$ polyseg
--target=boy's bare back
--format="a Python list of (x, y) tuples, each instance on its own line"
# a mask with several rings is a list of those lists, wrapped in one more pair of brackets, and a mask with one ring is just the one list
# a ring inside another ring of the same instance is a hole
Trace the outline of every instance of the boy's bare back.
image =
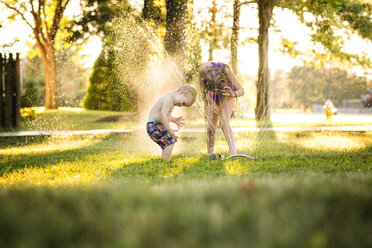
[(170, 92), (160, 98), (159, 98), (150, 111), (148, 119), (153, 119), (158, 121), (164, 125), (163, 121), (161, 117), (162, 112), (166, 112), (167, 114), (168, 120), (170, 120), (171, 112), (173, 111), (174, 107), (173, 100), (171, 96), (171, 94), (174, 92)]
[(179, 130), (173, 130), (170, 126), (170, 121), (176, 124), (178, 128), (182, 127), (184, 125), (183, 121), (182, 116), (178, 117), (173, 117), (172, 112), (175, 106), (181, 107), (184, 106), (191, 106), (195, 102), (196, 98), (196, 90), (192, 86), (184, 85), (179, 88), (178, 90), (168, 93), (160, 98), (156, 102), (150, 111), (148, 121), (146, 125), (148, 136), (149, 134), (150, 138), (162, 148), (162, 158), (165, 159), (170, 157), (174, 145), (178, 138), (178, 136), (174, 133)]

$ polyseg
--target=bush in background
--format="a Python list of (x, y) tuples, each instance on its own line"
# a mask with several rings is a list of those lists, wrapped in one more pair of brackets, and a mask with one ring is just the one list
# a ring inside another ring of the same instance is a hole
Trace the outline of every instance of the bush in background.
[(114, 57), (115, 55), (112, 49), (107, 50), (103, 49), (96, 61), (94, 65), (92, 73), (89, 80), (90, 84), (83, 104), (84, 108), (94, 110), (130, 111), (134, 110), (136, 105), (136, 93), (127, 83), (119, 80), (117, 69), (114, 65)]

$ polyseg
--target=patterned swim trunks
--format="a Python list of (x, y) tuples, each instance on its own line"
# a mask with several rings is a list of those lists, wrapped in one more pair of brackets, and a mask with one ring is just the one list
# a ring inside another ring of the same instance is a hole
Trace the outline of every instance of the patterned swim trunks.
[(155, 120), (151, 120), (147, 122), (147, 132), (151, 139), (160, 146), (163, 150), (167, 147), (171, 145), (176, 142), (176, 139), (172, 138), (168, 132), (163, 125), (159, 122)]

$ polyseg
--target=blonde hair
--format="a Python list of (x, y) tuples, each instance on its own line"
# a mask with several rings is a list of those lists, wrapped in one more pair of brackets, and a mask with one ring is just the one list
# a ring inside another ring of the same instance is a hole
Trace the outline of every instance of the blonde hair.
[(224, 64), (219, 63), (214, 67), (207, 71), (202, 79), (202, 81), (204, 92), (202, 93), (206, 94), (209, 90), (209, 92), (221, 92), (225, 86), (227, 86), (228, 82), (227, 75), (225, 69), (225, 67), (229, 67), (228, 66)]
[(179, 87), (177, 91), (184, 91), (187, 96), (191, 100), (191, 104), (190, 106), (194, 104), (196, 100), (197, 91), (196, 90), (193, 86), (187, 85), (183, 85)]

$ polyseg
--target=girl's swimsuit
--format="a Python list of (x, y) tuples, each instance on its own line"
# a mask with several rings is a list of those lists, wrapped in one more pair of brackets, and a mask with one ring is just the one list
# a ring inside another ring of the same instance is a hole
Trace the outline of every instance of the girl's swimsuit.
[[(220, 102), (221, 98), (221, 93), (216, 93), (210, 92), (209, 94), (216, 103)], [(237, 90), (235, 89), (230, 81), (228, 81), (228, 85), (233, 91), (234, 92)], [(215, 68), (217, 65), (217, 63), (213, 62), (210, 63), (212, 64), (210, 68)], [(218, 67), (222, 67), (226, 65), (224, 64), (220, 63), (222, 64), (218, 64)]]

